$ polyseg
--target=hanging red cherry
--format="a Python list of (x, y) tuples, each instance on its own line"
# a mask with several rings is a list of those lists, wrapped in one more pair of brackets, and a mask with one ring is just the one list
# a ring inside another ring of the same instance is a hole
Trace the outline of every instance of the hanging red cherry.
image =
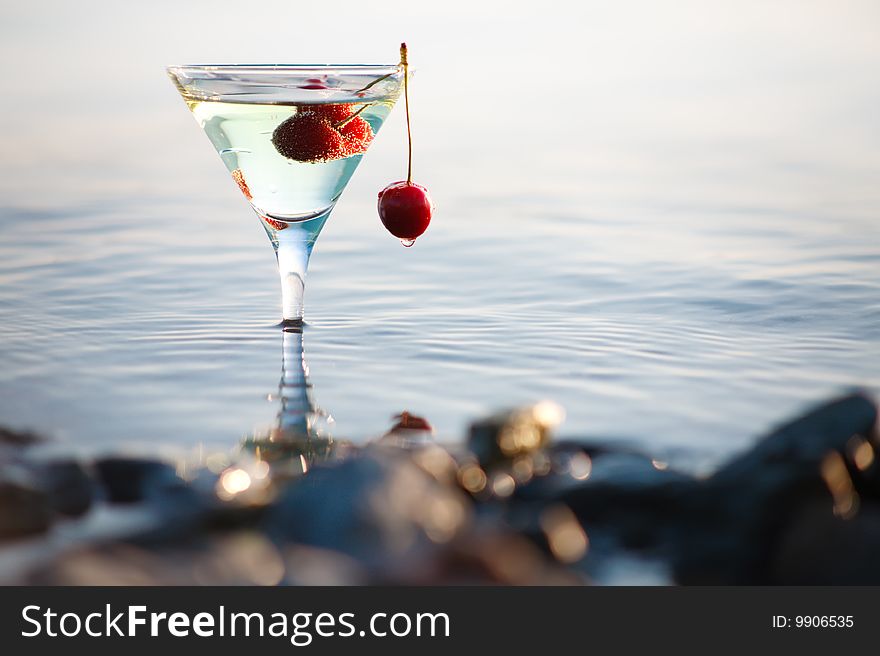
[(420, 185), (406, 181), (399, 181), (389, 185), (379, 193), (378, 210), (383, 224), (391, 234), (406, 242), (412, 242), (425, 232), (430, 222), (433, 210), (433, 203), (426, 188)]
[(404, 88), (408, 144), (408, 173), (406, 181), (393, 182), (378, 194), (378, 212), (383, 224), (390, 233), (401, 240), (405, 247), (412, 246), (415, 240), (426, 231), (432, 217), (434, 206), (427, 189), (422, 186), (412, 182), (412, 144), (408, 95), (408, 73), (407, 46), (403, 42), (400, 49), (404, 78)]

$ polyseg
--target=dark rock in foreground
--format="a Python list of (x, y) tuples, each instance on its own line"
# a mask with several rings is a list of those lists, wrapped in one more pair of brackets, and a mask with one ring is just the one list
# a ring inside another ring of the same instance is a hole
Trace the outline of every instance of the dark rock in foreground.
[[(880, 548), (878, 470), (874, 455), (880, 444), (876, 431), (877, 412), (873, 403), (863, 395), (851, 395), (819, 407), (762, 438), (752, 449), (730, 461), (707, 480), (698, 480), (666, 470), (654, 471), (636, 456), (626, 456), (627, 464), (617, 463), (614, 475), (592, 476), (583, 484), (560, 491), (553, 499), (569, 505), (589, 531), (614, 548), (634, 550), (670, 563), (676, 582), (688, 584), (751, 584), (853, 581), (852, 571), (859, 571), (858, 583), (880, 583), (880, 569), (865, 555)], [(606, 452), (593, 457), (593, 469), (598, 472), (609, 458), (622, 459)], [(822, 541), (800, 541), (793, 536), (824, 534)], [(837, 544), (861, 545), (859, 549), (833, 548)], [(826, 564), (833, 561), (840, 563), (835, 569)]]
[(70, 460), (48, 462), (41, 467), (41, 476), (47, 489), (51, 505), (54, 511), (60, 515), (75, 517), (85, 514), (91, 506), (94, 494), (94, 485), (89, 475), (85, 469), (79, 462)]
[(20, 431), (0, 426), (0, 445), (20, 446), (27, 446), (39, 443), (45, 440), (43, 437), (35, 433), (28, 431)]
[(137, 458), (112, 457), (98, 460), (94, 466), (98, 478), (108, 501), (112, 503), (134, 503), (142, 501), (164, 487), (177, 484), (179, 480), (173, 467), (162, 461)]
[[(245, 442), (237, 460), (188, 472), (184, 480), (169, 463), (145, 459), (105, 458), (85, 467), (73, 460), (31, 464), (23, 454), (0, 462), (0, 536), (13, 551), (24, 536), (50, 532), (53, 522), (66, 522), (67, 541), (25, 567), (4, 566), (4, 549), (0, 543), (0, 581), (54, 584), (446, 584), (450, 583), (545, 584), (640, 582), (619, 572), (651, 571), (656, 581), (689, 584), (880, 584), (880, 471), (876, 405), (865, 395), (855, 394), (827, 403), (771, 432), (706, 478), (695, 478), (643, 453), (606, 442), (551, 442), (555, 405), (540, 405), (499, 413), (473, 424), (466, 446), (444, 448), (430, 441), (429, 424), (398, 426), (374, 444), (362, 447), (323, 438), (328, 449), (302, 451), (302, 436), (276, 435), (267, 442)], [(72, 530), (108, 510), (137, 521), (117, 522), (112, 530)]]
[[(779, 428), (759, 441), (754, 448), (726, 465), (707, 481), (682, 532), (674, 558), (677, 579), (685, 583), (795, 583), (787, 577), (788, 567), (780, 567), (780, 549), (791, 559), (806, 558), (815, 545), (794, 543), (791, 536), (804, 530), (805, 525), (822, 526), (827, 531), (826, 542), (858, 531), (865, 543), (880, 551), (880, 534), (859, 510), (860, 503), (874, 506), (880, 502), (876, 487), (880, 472), (874, 458), (880, 443), (876, 430), (877, 410), (873, 402), (863, 395), (852, 395), (824, 405)], [(867, 560), (862, 565), (862, 583), (880, 583), (880, 569)], [(843, 561), (856, 555), (841, 547), (835, 556)], [(829, 572), (816, 570), (811, 579), (817, 581), (827, 577)]]
[(378, 567), (407, 558), (416, 557), (439, 544), (447, 543), (462, 532), (470, 518), (470, 503), (456, 489), (435, 479), (403, 451), (373, 447), (356, 457), (334, 466), (317, 466), (299, 483), (284, 490), (268, 512), (264, 526), (267, 533), (279, 542), (291, 542), (340, 551), (367, 565)]
[(17, 537), (42, 532), (49, 528), (51, 521), (51, 508), (49, 499), (29, 471), (14, 464), (5, 468), (0, 475), (0, 539)]

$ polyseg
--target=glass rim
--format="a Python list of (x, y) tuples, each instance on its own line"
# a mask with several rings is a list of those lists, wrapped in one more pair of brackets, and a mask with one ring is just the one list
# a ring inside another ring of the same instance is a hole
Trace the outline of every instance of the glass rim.
[(167, 71), (181, 70), (190, 71), (221, 72), (225, 71), (234, 72), (246, 71), (251, 72), (288, 72), (295, 73), (312, 71), (355, 70), (360, 72), (372, 70), (391, 71), (402, 69), (402, 65), (398, 63), (390, 64), (326, 64), (315, 63), (309, 64), (256, 63), (244, 64), (174, 64), (165, 66)]

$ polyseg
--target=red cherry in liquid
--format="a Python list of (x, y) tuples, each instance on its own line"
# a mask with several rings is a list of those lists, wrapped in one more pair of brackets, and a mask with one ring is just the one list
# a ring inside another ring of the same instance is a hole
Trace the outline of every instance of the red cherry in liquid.
[(328, 89), (328, 87), (324, 84), (323, 80), (316, 78), (310, 78), (305, 80), (306, 84), (299, 87), (300, 88), (310, 90), (317, 90)]
[(272, 143), (281, 155), (292, 160), (304, 162), (318, 162), (329, 161), (347, 156), (350, 146), (339, 132), (333, 128), (328, 120), (312, 112), (301, 112), (284, 121), (273, 132)]
[(289, 227), (288, 223), (276, 220), (266, 216), (259, 214), (260, 217), (264, 222), (277, 231), (283, 230)]
[(349, 145), (350, 154), (357, 154), (365, 152), (373, 139), (374, 135), (372, 128), (368, 122), (359, 116), (355, 116), (339, 127), (337, 129)]
[(430, 222), (434, 207), (427, 189), (420, 185), (405, 181), (393, 182), (380, 192), (378, 196), (378, 212), (383, 224), (390, 233), (403, 241), (405, 246), (411, 246), (413, 241), (425, 232)]
[(338, 103), (336, 104), (321, 104), (303, 105), (298, 108), (302, 112), (312, 112), (323, 118), (327, 119), (331, 124), (339, 123), (350, 117), (353, 113), (352, 104), (347, 104)]
[(248, 185), (241, 170), (242, 169), (234, 169), (231, 174), (234, 180), (239, 187), (245, 197), (249, 201), (253, 199)]

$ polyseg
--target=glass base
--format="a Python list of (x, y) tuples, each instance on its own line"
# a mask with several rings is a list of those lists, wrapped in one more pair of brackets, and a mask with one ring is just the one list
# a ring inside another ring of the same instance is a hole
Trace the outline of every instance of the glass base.
[(301, 318), (296, 319), (282, 319), (276, 326), (287, 332), (301, 332), (306, 325), (305, 321)]

